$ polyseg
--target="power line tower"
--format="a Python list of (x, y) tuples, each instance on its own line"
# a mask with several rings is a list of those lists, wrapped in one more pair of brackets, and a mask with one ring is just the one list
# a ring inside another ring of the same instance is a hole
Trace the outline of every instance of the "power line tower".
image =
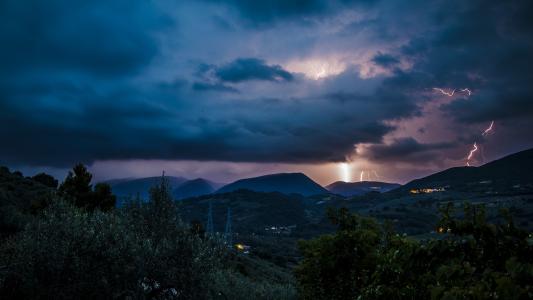
[(227, 214), (227, 218), (225, 230), (224, 238), (227, 245), (231, 246), (233, 243), (231, 221), (231, 209), (232, 208), (228, 207)]
[(207, 220), (206, 233), (211, 235), (214, 234), (213, 216), (212, 213), (212, 202), (210, 201), (209, 200), (208, 216)]

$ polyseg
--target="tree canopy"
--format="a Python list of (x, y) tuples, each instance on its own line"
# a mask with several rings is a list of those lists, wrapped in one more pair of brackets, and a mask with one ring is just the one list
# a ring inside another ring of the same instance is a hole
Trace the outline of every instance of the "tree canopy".
[(93, 188), (91, 183), (92, 179), (92, 175), (83, 164), (77, 164), (68, 174), (64, 182), (60, 185), (58, 190), (60, 195), (72, 202), (75, 206), (89, 210), (99, 209), (105, 211), (109, 210), (115, 207), (116, 200), (116, 196), (112, 194), (112, 190), (108, 183), (97, 183)]
[(312, 240), (299, 242), (303, 258), (295, 272), (299, 285), (300, 296), (305, 299), (530, 299), (533, 295), (533, 248), (530, 234), (514, 226), (511, 218), (504, 212), (507, 221), (502, 224), (487, 223), (484, 208), (465, 204), (464, 209), (464, 218), (460, 219), (453, 217), (451, 205), (442, 210), (442, 217), (436, 231), (441, 233), (439, 237), (423, 241), (396, 234), (388, 225), (379, 225), (376, 221), (350, 213), (345, 209), (330, 212), (330, 218), (338, 227), (336, 234), (321, 236)]

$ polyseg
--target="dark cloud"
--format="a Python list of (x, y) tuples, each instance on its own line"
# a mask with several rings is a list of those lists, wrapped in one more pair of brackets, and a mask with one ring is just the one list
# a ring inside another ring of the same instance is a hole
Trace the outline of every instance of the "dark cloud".
[(373, 62), (377, 65), (388, 69), (397, 66), (400, 62), (397, 58), (389, 54), (378, 52), (372, 59)]
[(530, 86), (533, 76), (528, 70), (533, 66), (533, 20), (526, 17), (533, 8), (531, 1), (470, 1), (462, 4), (451, 13), (447, 14), (452, 3), (444, 5), (445, 9), (434, 15), (431, 34), (411, 40), (409, 44), (402, 49), (403, 54), (415, 61), (412, 69), (425, 74), (426, 81), (431, 83), (435, 86), (455, 88), (468, 87), (475, 92), (467, 99), (462, 98), (442, 107), (456, 120), (468, 123), (475, 123), (501, 119), (533, 117), (532, 102), (533, 90)]
[(296, 20), (301, 20), (300, 17), (318, 17), (331, 14), (338, 11), (354, 5), (363, 6), (377, 2), (379, 0), (277, 0), (265, 1), (243, 0), (230, 0), (226, 1), (216, 0), (207, 0), (210, 2), (221, 3), (235, 7), (239, 12), (242, 17), (250, 23), (262, 26), (280, 20), (285, 20), (289, 19)]
[(285, 70), (280, 65), (268, 65), (264, 60), (253, 58), (239, 58), (227, 64), (215, 68), (214, 71), (215, 76), (222, 81), (230, 82), (234, 83), (251, 80), (260, 80), (281, 82), (284, 81), (292, 81), (294, 77), (291, 73)]
[(195, 82), (192, 86), (193, 90), (200, 91), (207, 91), (228, 92), (237, 93), (239, 92), (236, 88), (222, 84), (223, 83), (212, 83), (214, 84), (209, 83), (199, 82)]
[(0, 63), (4, 72), (10, 76), (19, 72), (42, 72), (71, 70), (103, 76), (131, 74), (149, 63), (157, 52), (157, 46), (149, 30), (161, 29), (168, 21), (163, 15), (157, 15), (153, 8), (145, 1), (78, 1), (53, 0), (49, 1), (21, 1), (8, 0), (1, 3), (0, 16), (2, 24), (0, 28)]
[[(0, 141), (0, 160), (10, 163), (40, 165), (68, 166), (77, 161), (140, 159), (181, 159), (264, 162), (320, 162), (344, 160), (358, 143), (370, 144), (367, 159), (377, 162), (403, 161), (411, 163), (443, 157), (460, 140), (461, 136), (447, 137), (450, 143), (432, 142), (420, 143), (413, 138), (395, 138), (392, 143), (384, 143), (384, 135), (393, 134), (397, 124), (413, 117), (426, 117), (420, 106), (437, 98), (429, 92), (433, 87), (454, 88), (469, 87), (474, 93), (469, 97), (461, 96), (440, 108), (449, 115), (450, 126), (471, 126), (493, 120), (504, 124), (515, 135), (505, 143), (516, 149), (530, 139), (533, 116), (533, 72), (533, 22), (531, 1), (298, 1), (214, 1), (220, 4), (201, 2), (181, 4), (170, 1), (160, 8), (152, 1), (122, 0), (79, 2), (54, 0), (24, 2), (7, 0), (0, 3)], [(288, 71), (289, 63), (316, 59), (319, 64), (339, 57), (345, 71), (316, 81)], [(386, 74), (370, 74), (371, 78), (362, 78), (363, 64), (390, 69)], [(353, 52), (370, 54), (363, 63)], [(262, 26), (243, 26), (241, 18)], [(430, 126), (424, 129), (429, 140), (433, 135)]]
[(389, 144), (374, 144), (367, 147), (364, 152), (363, 157), (376, 162), (407, 162), (421, 165), (428, 162), (434, 161), (440, 151), (445, 149), (449, 149), (455, 146), (453, 143), (420, 143), (413, 138), (407, 137), (409, 138), (399, 138), (394, 140)]

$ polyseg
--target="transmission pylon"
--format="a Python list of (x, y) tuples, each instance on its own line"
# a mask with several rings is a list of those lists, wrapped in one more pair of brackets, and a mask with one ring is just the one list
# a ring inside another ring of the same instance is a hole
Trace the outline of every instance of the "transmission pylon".
[(212, 210), (212, 202), (210, 201), (209, 200), (208, 216), (207, 220), (206, 233), (210, 234), (214, 234), (214, 228)]
[(233, 244), (231, 220), (231, 209), (232, 208), (228, 207), (227, 214), (227, 218), (225, 230), (224, 237), (226, 244), (231, 246)]

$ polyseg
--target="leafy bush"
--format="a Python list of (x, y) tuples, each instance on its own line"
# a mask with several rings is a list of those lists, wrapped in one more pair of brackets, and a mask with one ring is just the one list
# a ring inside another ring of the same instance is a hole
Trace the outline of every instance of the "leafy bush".
[(149, 204), (134, 204), (125, 209), (106, 213), (98, 210), (91, 212), (58, 200), (43, 212), (41, 218), (36, 218), (18, 235), (4, 242), (0, 249), (0, 294), (5, 298), (104, 299), (116, 298), (155, 299), (202, 299), (207, 297), (207, 279), (218, 264), (220, 248), (208, 240), (204, 240), (180, 223), (173, 203), (169, 198), (167, 185), (163, 183), (153, 189), (153, 196)]
[(254, 281), (247, 277), (237, 272), (230, 270), (219, 270), (211, 275), (210, 296), (211, 299), (221, 299), (244, 300), (250, 299), (265, 300), (285, 300), (296, 299), (297, 295), (294, 286), (289, 283), (283, 284), (264, 281)]
[(300, 295), (305, 299), (531, 299), (533, 295), (533, 246), (528, 233), (515, 227), (508, 215), (506, 224), (491, 224), (486, 222), (484, 208), (465, 205), (464, 219), (460, 220), (453, 218), (450, 206), (443, 210), (438, 229), (442, 234), (442, 238), (419, 241), (394, 233), (389, 226), (378, 226), (375, 221), (348, 213), (345, 209), (331, 212), (330, 217), (338, 226), (337, 234), (324, 236), (299, 243), (304, 257), (295, 272), (299, 285)]

